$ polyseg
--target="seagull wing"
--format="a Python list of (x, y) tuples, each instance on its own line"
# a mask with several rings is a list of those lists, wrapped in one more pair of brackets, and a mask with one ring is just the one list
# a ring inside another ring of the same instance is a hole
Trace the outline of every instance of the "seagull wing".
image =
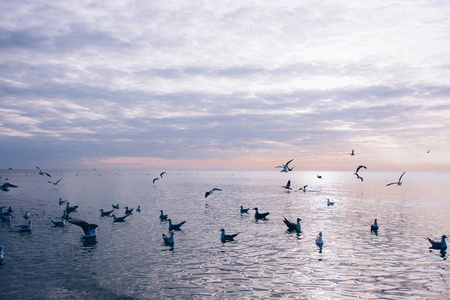
[(388, 184), (385, 186), (389, 186), (395, 184), (399, 184), (397, 182), (393, 182)]
[(399, 181), (400, 183), (403, 176), (406, 172), (402, 172), (404, 173), (399, 177)]
[(289, 164), (289, 163), (293, 161), (295, 159), (292, 159), (288, 161), (285, 165), (286, 168)]
[(69, 220), (69, 222), (76, 225), (81, 227), (86, 235), (87, 234), (88, 234), (90, 230), (94, 229), (99, 226), (95, 224), (90, 224), (85, 221), (81, 220), (80, 220), (74, 219), (76, 220)]

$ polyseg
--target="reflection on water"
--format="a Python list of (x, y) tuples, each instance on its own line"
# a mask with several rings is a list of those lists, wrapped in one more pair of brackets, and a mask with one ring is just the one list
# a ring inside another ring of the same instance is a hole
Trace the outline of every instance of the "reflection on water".
[[(18, 233), (15, 226), (25, 223), (21, 214), (14, 214), (11, 223), (0, 222), (0, 245), (6, 246), (5, 259), (0, 263), (1, 299), (30, 298), (112, 299), (135, 298), (214, 298), (247, 299), (279, 297), (321, 299), (338, 298), (449, 298), (447, 252), (429, 249), (428, 236), (437, 237), (447, 233), (450, 227), (448, 195), (450, 191), (448, 174), (410, 173), (401, 186), (385, 188), (386, 182), (398, 174), (365, 172), (364, 182), (356, 181), (352, 172), (321, 172), (322, 179), (314, 172), (293, 171), (287, 174), (276, 172), (169, 172), (154, 187), (150, 181), (159, 173), (103, 173), (101, 177), (84, 171), (82, 176), (75, 176), (76, 172), (58, 172), (63, 181), (56, 187), (48, 185), (40, 176), (17, 171), (8, 176), (19, 188), (0, 194), (0, 205), (12, 206), (16, 212), (32, 211), (33, 228), (31, 232)], [(72, 217), (99, 225), (96, 239), (82, 239), (79, 227), (68, 224), (62, 228), (54, 228), (51, 222), (61, 216), (60, 197), (79, 207)], [(140, 204), (142, 211), (127, 218), (126, 222), (114, 223), (112, 218), (100, 217), (99, 210), (109, 208), (112, 203), (121, 205), (116, 213), (123, 216), (125, 207), (135, 208)], [(163, 233), (168, 234), (168, 223), (159, 219), (161, 209), (173, 220), (186, 220), (182, 231), (175, 232), (175, 245), (165, 245), (161, 237)], [(240, 206), (259, 207), (261, 212), (271, 212), (267, 219), (255, 220), (254, 213), (240, 214)], [(302, 232), (287, 232), (284, 217), (291, 220), (301, 217)], [(222, 243), (220, 228), (240, 233), (236, 240)], [(219, 186), (223, 191), (205, 199), (204, 194), (212, 186)], [(318, 232), (323, 232), (325, 245), (321, 247), (314, 243)], [(380, 227), (376, 232), (369, 229), (374, 219), (378, 219)], [(290, 179), (292, 191), (286, 192), (281, 187)], [(307, 192), (297, 190), (308, 183)], [(327, 206), (327, 199), (336, 203), (332, 206)]]

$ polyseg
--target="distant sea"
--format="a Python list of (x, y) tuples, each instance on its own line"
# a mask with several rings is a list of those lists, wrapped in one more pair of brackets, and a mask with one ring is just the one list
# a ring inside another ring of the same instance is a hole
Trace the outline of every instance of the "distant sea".
[[(0, 221), (0, 245), (5, 246), (4, 258), (0, 265), (0, 299), (257, 299), (280, 298), (305, 299), (421, 299), (450, 299), (450, 271), (447, 253), (429, 249), (428, 237), (439, 241), (443, 234), (450, 235), (450, 173), (405, 173), (402, 186), (385, 186), (397, 180), (402, 173), (359, 171), (365, 182), (356, 179), (352, 172), (315, 172), (293, 171), (286, 174), (274, 171), (167, 171), (167, 175), (151, 184), (160, 172), (122, 171), (69, 171), (47, 170), (53, 177), (40, 176), (35, 170), (0, 170), (0, 184), (6, 181), (19, 186), (7, 192), (0, 191), (0, 205), (14, 209), (11, 223)], [(65, 228), (55, 228), (51, 222), (59, 220), (66, 205), (58, 205), (59, 197), (79, 207), (71, 217), (99, 225), (95, 241), (87, 242), (80, 227), (67, 223)], [(174, 235), (174, 247), (163, 244), (162, 234), (169, 234), (168, 223), (159, 219), (161, 209), (176, 223), (187, 221)], [(99, 209), (112, 210), (112, 204), (120, 204), (115, 215), (124, 216), (126, 206), (136, 209), (140, 205), (142, 212), (133, 212), (124, 223), (113, 223), (112, 217), (101, 217)], [(258, 207), (260, 212), (271, 212), (266, 220), (254, 220), (254, 209), (247, 214), (240, 214), (240, 205), (246, 208)], [(285, 217), (292, 222), (301, 217), (302, 233), (289, 232), (282, 221)], [(18, 226), (28, 222), (22, 217), (26, 210), (30, 211), (33, 227), (31, 233), (18, 232)], [(223, 227), (228, 234), (241, 232), (233, 242), (221, 243), (220, 231)], [(321, 250), (314, 242), (319, 231), (323, 234), (324, 245)], [(371, 232), (370, 227), (376, 217), (380, 228), (376, 234)], [(215, 187), (223, 189), (205, 198), (205, 192)], [(282, 189), (289, 179), (293, 191)], [(60, 179), (59, 185), (47, 183)], [(297, 190), (307, 184), (306, 192)], [(327, 207), (327, 199), (336, 203)]]

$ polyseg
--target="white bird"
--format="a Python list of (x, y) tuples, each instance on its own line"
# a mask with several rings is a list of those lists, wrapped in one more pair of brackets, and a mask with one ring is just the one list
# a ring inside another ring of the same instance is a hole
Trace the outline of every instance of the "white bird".
[(6, 183), (3, 183), (0, 187), (1, 190), (5, 191), (9, 191), (9, 188), (16, 188), (19, 186), (15, 185), (14, 185), (8, 182), (4, 182)]
[(165, 244), (169, 245), (173, 245), (174, 243), (174, 234), (175, 233), (171, 232), (170, 237), (169, 237), (164, 234), (162, 234), (163, 240)]
[(371, 225), (371, 231), (376, 231), (380, 228), (379, 227), (377, 223), (377, 219), (375, 219), (374, 222), (375, 223)]
[(219, 230), (222, 232), (221, 235), (221, 241), (224, 242), (229, 241), (233, 241), (235, 237), (239, 234), (239, 232), (234, 234), (229, 235), (225, 234), (225, 230), (223, 229)]
[(27, 219), (28, 218), (32, 215), (30, 213), (27, 209), (25, 213), (23, 216), (23, 217)]
[(329, 206), (334, 205), (335, 202), (331, 202), (328, 198), (327, 201), (327, 205)]
[(291, 186), (290, 188), (291, 182), (289, 179), (287, 183), (285, 186), (280, 186), (283, 188), (287, 189), (288, 190), (292, 190)]
[(286, 173), (293, 170), (294, 167), (290, 168), (289, 167), (288, 165), (290, 165), (288, 164), (294, 160), (292, 159), (290, 160), (285, 164), (280, 166), (276, 166), (275, 168), (284, 168), (279, 172), (286, 172)]
[(288, 228), (288, 231), (292, 231), (301, 232), (301, 225), (300, 223), (301, 219), (299, 218), (297, 218), (297, 222), (295, 223), (288, 221), (285, 217), (283, 221)]
[(32, 222), (33, 221), (29, 220), (28, 224), (22, 225), (17, 226), (20, 227), (19, 230), (20, 231), (24, 232), (25, 231), (31, 231), (32, 227)]
[(160, 215), (159, 217), (161, 221), (167, 221), (167, 219), (168, 215), (163, 213), (163, 210), (160, 210)]
[(212, 194), (213, 192), (218, 191), (222, 191), (222, 189), (218, 188), (215, 188), (211, 189), (212, 190), (206, 192), (205, 194), (205, 198)]
[(61, 180), (60, 178), (58, 181), (54, 182), (48, 181), (48, 183), (50, 183), (54, 185), (57, 185)]
[(98, 226), (99, 225), (94, 224), (90, 224), (85, 221), (81, 220), (77, 220), (76, 219), (72, 220), (69, 220), (69, 222), (82, 228), (84, 232), (84, 236), (82, 237), (88, 238), (95, 237), (96, 235), (96, 230)]
[(171, 219), (168, 219), (169, 223), (169, 230), (181, 230), (181, 226), (185, 223), (186, 223), (186, 221), (182, 221), (182, 222), (177, 224), (173, 224)]
[(303, 192), (306, 192), (306, 187), (309, 185), (305, 185), (305, 186), (302, 187), (304, 188), (299, 188), (299, 190), (303, 190)]
[(59, 205), (61, 205), (67, 202), (67, 200), (62, 200), (62, 198), (59, 198)]
[(51, 177), (51, 175), (49, 173), (45, 172), (43, 172), (39, 167), (35, 167), (39, 170), (39, 175), (45, 176), (43, 175), (45, 175), (49, 177)]
[(51, 221), (54, 225), (54, 227), (65, 227), (65, 222), (66, 218), (64, 214), (61, 218), (61, 221)]
[(447, 249), (447, 245), (445, 240), (447, 237), (448, 236), (444, 235), (441, 237), (441, 241), (439, 242), (434, 241), (429, 238), (428, 237), (428, 241), (431, 243), (431, 247), (429, 248), (436, 249), (445, 250)]
[(387, 186), (393, 185), (396, 184), (399, 186), (402, 184), (401, 180), (403, 176), (406, 172), (403, 172), (401, 176), (399, 178), (398, 182), (393, 182), (386, 185)]
[(4, 256), (4, 249), (5, 247), (4, 246), (0, 246), (0, 261), (3, 260)]
[(141, 212), (141, 209), (139, 204), (136, 210), (137, 212)]
[(323, 246), (324, 243), (322, 237), (322, 232), (319, 232), (318, 236), (316, 238), (315, 243), (319, 246)]

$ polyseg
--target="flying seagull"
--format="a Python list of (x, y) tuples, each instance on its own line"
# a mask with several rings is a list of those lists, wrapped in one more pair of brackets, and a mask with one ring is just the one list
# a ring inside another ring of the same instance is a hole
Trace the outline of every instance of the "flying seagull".
[(211, 189), (212, 190), (206, 192), (205, 194), (205, 198), (212, 194), (214, 191), (221, 191), (223, 190), (218, 188), (215, 188)]
[(357, 168), (355, 174), (354, 172), (355, 175), (358, 174), (359, 170), (362, 168), (367, 169), (367, 167), (363, 165), (359, 165)]
[(174, 238), (173, 234), (174, 236), (173, 232), (171, 232), (170, 237), (169, 237), (164, 234), (162, 234), (163, 240), (165, 244), (169, 245), (173, 245), (174, 243)]
[(252, 209), (255, 210), (255, 219), (264, 219), (270, 214), (269, 212), (263, 213), (259, 213), (258, 208), (256, 207)]
[(436, 249), (445, 250), (447, 249), (447, 245), (445, 240), (447, 237), (448, 236), (444, 235), (441, 237), (441, 241), (439, 242), (434, 241), (429, 238), (428, 239), (428, 240), (431, 244), (431, 249)]
[(84, 232), (84, 236), (82, 236), (86, 238), (95, 237), (96, 235), (96, 230), (98, 226), (99, 225), (94, 224), (90, 224), (85, 221), (81, 220), (73, 219), (74, 220), (69, 220), (69, 222), (82, 228)]
[(294, 167), (290, 168), (289, 167), (288, 165), (290, 165), (288, 164), (294, 160), (292, 159), (290, 160), (285, 164), (280, 166), (276, 166), (275, 168), (284, 168), (279, 172), (286, 172), (286, 173), (293, 170)]
[(299, 190), (303, 190), (303, 192), (306, 192), (306, 187), (309, 185), (306, 185), (301, 188), (299, 188)]
[(301, 225), (300, 223), (301, 219), (299, 218), (297, 218), (297, 222), (295, 223), (288, 221), (285, 217), (283, 221), (288, 228), (288, 231), (292, 231), (301, 232)]
[(35, 167), (39, 170), (39, 175), (45, 176), (43, 175), (45, 175), (49, 177), (51, 177), (51, 175), (49, 173), (45, 172), (43, 172), (39, 167)]
[(48, 183), (50, 183), (54, 185), (57, 185), (61, 180), (60, 178), (58, 181), (54, 182), (48, 181)]
[(165, 172), (164, 170), (161, 174), (160, 172), (160, 177), (163, 178), (163, 175), (168, 173)]
[(289, 179), (287, 183), (284, 187), (283, 185), (282, 188), (284, 188), (288, 190), (292, 190), (291, 186), (290, 188), (291, 182)]
[(180, 222), (182, 223), (174, 224), (172, 223), (171, 219), (168, 219), (169, 223), (169, 230), (181, 230), (181, 226), (185, 223), (187, 222), (185, 221)]
[(6, 183), (3, 183), (0, 187), (1, 190), (5, 191), (9, 191), (9, 188), (15, 188), (19, 187), (8, 182), (4, 182)]
[(399, 178), (398, 182), (393, 182), (386, 185), (387, 186), (393, 185), (396, 184), (399, 186), (402, 184), (401, 180), (403, 176), (406, 172), (403, 172), (401, 176)]
[(154, 185), (155, 181), (159, 180), (159, 178), (157, 177), (153, 179), (153, 183)]
[(219, 230), (222, 232), (221, 235), (221, 241), (224, 242), (229, 241), (233, 241), (235, 237), (239, 234), (239, 232), (234, 234), (225, 234), (225, 230), (223, 229)]

